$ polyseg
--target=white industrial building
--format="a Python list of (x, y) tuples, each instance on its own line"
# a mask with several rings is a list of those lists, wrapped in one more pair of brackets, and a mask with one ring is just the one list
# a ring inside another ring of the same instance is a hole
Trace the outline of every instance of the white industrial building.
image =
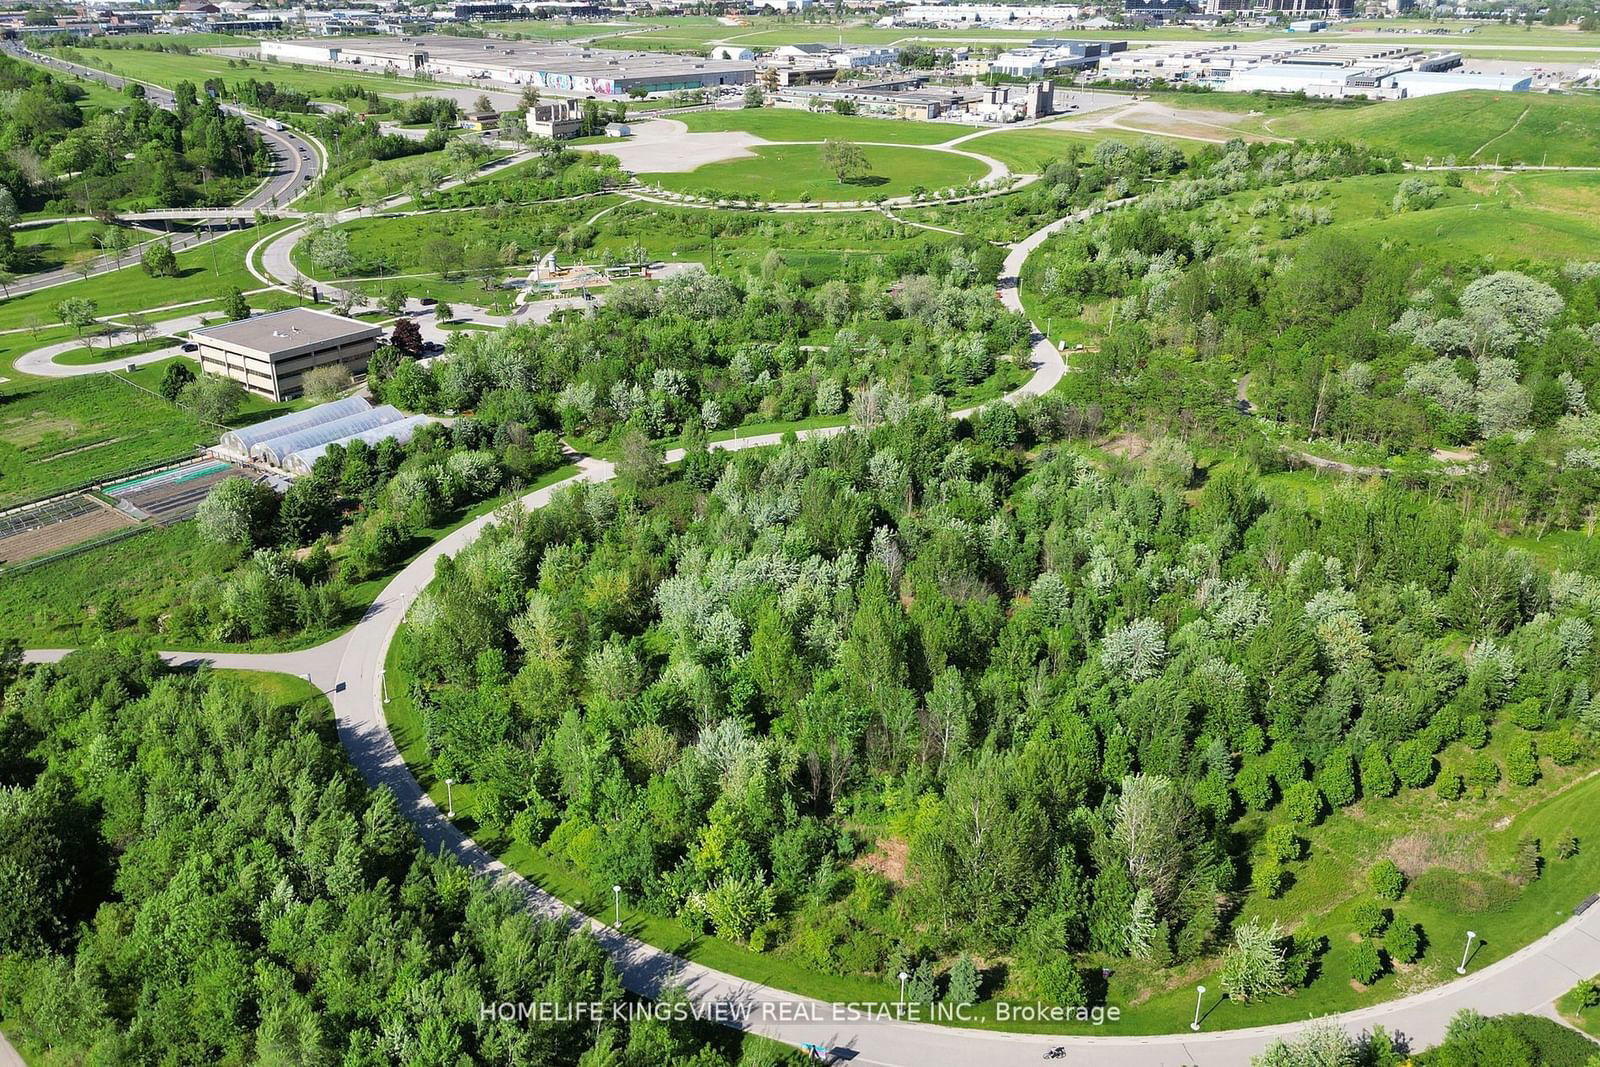
[(1325, 44), (1307, 39), (1214, 45), (1172, 44), (1119, 53), (1101, 61), (1099, 76), (1113, 80), (1181, 82), (1231, 92), (1303, 93), (1310, 97), (1389, 99), (1475, 89), (1522, 92), (1531, 86), (1531, 77), (1469, 75), (1453, 72), (1463, 64), (1462, 54), (1451, 51), (1429, 51), (1402, 44)]
[(935, 5), (910, 5), (896, 14), (896, 21), (904, 23), (950, 24), (964, 25), (1029, 21), (1055, 23), (1077, 21), (1081, 16), (1084, 8), (1074, 5), (1054, 5), (1036, 6), (985, 4)]
[(259, 45), (262, 55), (294, 62), (311, 62), (401, 74), (421, 74), (599, 96), (622, 96), (637, 88), (649, 92), (748, 84), (754, 80), (754, 63), (656, 52), (632, 52), (600, 49), (578, 44), (429, 36), (332, 38), (320, 40), (262, 40)]

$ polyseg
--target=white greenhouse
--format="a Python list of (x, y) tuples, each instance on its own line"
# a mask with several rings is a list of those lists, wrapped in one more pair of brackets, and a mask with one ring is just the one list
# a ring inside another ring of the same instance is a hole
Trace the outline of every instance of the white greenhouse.
[(375, 428), (366, 430), (340, 439), (315, 445), (290, 454), (284, 466), (292, 473), (299, 475), (309, 474), (317, 461), (333, 445), (347, 447), (357, 440), (372, 445), (391, 438), (402, 444), (409, 442), (418, 429), (434, 421), (426, 416), (414, 415)]
[(255, 445), (251, 450), (251, 458), (274, 467), (285, 468), (287, 459), (293, 453), (321, 444), (342, 439), (404, 419), (405, 415), (393, 406), (385, 405), (272, 438)]
[(256, 446), (276, 438), (340, 420), (353, 415), (369, 411), (371, 407), (367, 400), (359, 396), (349, 396), (336, 401), (274, 418), (226, 432), (221, 437), (220, 450), (242, 458), (248, 458)]

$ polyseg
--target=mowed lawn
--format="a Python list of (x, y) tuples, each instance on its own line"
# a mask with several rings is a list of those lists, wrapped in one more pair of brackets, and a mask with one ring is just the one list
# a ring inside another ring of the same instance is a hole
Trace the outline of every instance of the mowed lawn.
[(117, 314), (225, 296), (234, 287), (247, 291), (261, 287), (261, 282), (245, 268), (245, 253), (260, 239), (296, 223), (287, 220), (237, 231), (215, 241), (176, 253), (180, 276), (173, 278), (150, 277), (137, 265), (138, 255), (129, 255), (129, 266), (107, 273), (0, 300), (0, 330), (59, 322), (56, 305), (69, 298), (86, 298), (96, 302), (98, 315)]
[(944, 152), (904, 147), (863, 146), (870, 173), (842, 184), (822, 163), (819, 145), (776, 145), (755, 148), (756, 157), (709, 164), (689, 173), (640, 174), (640, 181), (673, 191), (698, 195), (739, 196), (754, 194), (769, 202), (828, 201), (859, 201), (878, 196), (897, 197), (910, 195), (918, 188), (931, 192), (961, 185), (984, 176), (988, 169), (971, 158)]
[(673, 117), (685, 124), (691, 132), (714, 132), (741, 131), (773, 142), (820, 141), (832, 138), (866, 143), (877, 142), (900, 144), (939, 144), (972, 131), (970, 127), (915, 121), (809, 112), (801, 109), (755, 108), (687, 112)]
[(1397, 101), (1348, 111), (1323, 109), (1270, 117), (1262, 128), (1279, 136), (1314, 139), (1343, 138), (1396, 152), (1409, 161), (1442, 163), (1452, 156), (1457, 164), (1501, 164), (1600, 165), (1600, 96), (1470, 91)]

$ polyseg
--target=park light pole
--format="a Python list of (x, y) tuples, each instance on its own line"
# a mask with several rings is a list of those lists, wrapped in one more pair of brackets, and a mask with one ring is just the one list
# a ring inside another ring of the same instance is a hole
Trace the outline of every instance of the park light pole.
[(446, 777), (445, 782), (447, 789), (447, 818), (453, 819), (455, 816), (453, 805), (453, 778)]
[(386, 676), (387, 674), (386, 668), (380, 668), (380, 687), (382, 695), (382, 703), (387, 704), (391, 701), (388, 693)]
[(906, 971), (903, 970), (898, 973), (898, 977), (900, 984), (900, 992), (899, 1003), (902, 1015), (904, 1014), (904, 1010), (906, 999), (906, 984), (910, 976)]
[(620, 896), (621, 888), (620, 884), (614, 884), (612, 888), (614, 897), (614, 925), (620, 930)]
[(1469, 930), (1466, 936), (1466, 944), (1463, 955), (1461, 964), (1456, 970), (1458, 975), (1466, 975), (1466, 966), (1471, 950), (1472, 944), (1476, 936), (1475, 931)]
[(1200, 1014), (1204, 995), (1207, 988), (1203, 985), (1197, 985), (1197, 998), (1194, 1018), (1190, 1026), (1191, 1031), (1198, 1031), (1200, 1028)]

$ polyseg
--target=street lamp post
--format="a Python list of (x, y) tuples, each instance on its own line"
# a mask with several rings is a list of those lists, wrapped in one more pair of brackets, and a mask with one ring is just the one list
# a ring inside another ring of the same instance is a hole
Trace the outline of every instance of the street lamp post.
[(902, 1015), (903, 1014), (906, 1000), (906, 983), (910, 976), (906, 971), (903, 970), (898, 973), (898, 977), (900, 984), (900, 994), (899, 1003)]
[(621, 888), (620, 884), (614, 884), (612, 888), (614, 897), (614, 925), (620, 930), (620, 896)]
[(387, 690), (386, 669), (380, 667), (380, 685), (382, 696), (382, 703), (387, 704), (391, 701)]
[(446, 777), (445, 782), (447, 789), (447, 818), (453, 819), (456, 816), (453, 808), (453, 778)]
[(1472, 944), (1476, 936), (1475, 931), (1469, 930), (1467, 933), (1467, 938), (1461, 964), (1456, 970), (1458, 975), (1465, 975), (1467, 962), (1470, 955)]
[(1195, 1012), (1193, 1021), (1191, 1022), (1190, 1029), (1197, 1032), (1200, 1028), (1200, 1013), (1206, 988), (1203, 984), (1197, 987), (1197, 999)]

